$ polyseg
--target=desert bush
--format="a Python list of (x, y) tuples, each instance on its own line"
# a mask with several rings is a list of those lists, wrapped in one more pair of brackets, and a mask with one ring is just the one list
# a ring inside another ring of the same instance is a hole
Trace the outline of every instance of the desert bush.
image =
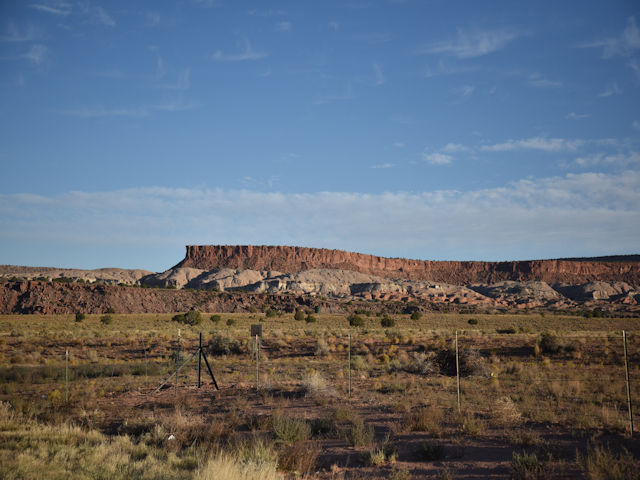
[(582, 468), (585, 475), (589, 480), (636, 480), (640, 479), (640, 472), (637, 463), (632, 454), (625, 449), (618, 453), (599, 445), (591, 445), (585, 457), (578, 455), (578, 462)]
[[(467, 347), (459, 350), (458, 359), (460, 376), (490, 376), (490, 371), (486, 359), (482, 357), (476, 349)], [(456, 376), (456, 358), (455, 349), (443, 349), (435, 356), (435, 363), (439, 367), (441, 375)]]
[(522, 421), (522, 416), (513, 400), (507, 396), (497, 399), (491, 412), (492, 424), (499, 426), (512, 426), (518, 424)]
[(100, 322), (105, 325), (108, 325), (112, 323), (113, 319), (113, 318), (111, 315), (107, 314), (106, 315), (102, 315), (100, 318)]
[(407, 468), (405, 468), (397, 469), (397, 468), (392, 470), (389, 474), (387, 478), (389, 480), (411, 480), (412, 476)]
[(411, 315), (411, 320), (416, 320), (416, 321), (421, 319), (422, 317), (422, 316), (421, 312), (417, 311), (414, 311)]
[(211, 355), (215, 356), (246, 353), (246, 348), (240, 340), (221, 335), (214, 335), (210, 341), (208, 350)]
[(513, 334), (517, 333), (517, 331), (515, 327), (506, 327), (508, 328), (504, 328), (496, 329), (496, 332), (500, 334)]
[(286, 445), (279, 451), (278, 460), (278, 466), (280, 470), (295, 472), (299, 475), (305, 476), (309, 474), (316, 464), (317, 458), (322, 448), (316, 443), (312, 441), (299, 441), (290, 445)]
[(360, 327), (364, 326), (364, 320), (360, 315), (354, 314), (352, 314), (347, 317), (348, 322), (349, 320), (349, 325), (355, 327)]
[(427, 432), (436, 437), (440, 437), (443, 436), (444, 428), (444, 413), (442, 409), (436, 408), (422, 408), (413, 412), (409, 413), (405, 419), (404, 424), (405, 429), (412, 431)]
[(388, 328), (395, 327), (396, 321), (395, 323), (395, 319), (391, 317), (386, 316), (381, 319), (381, 326), (384, 328)]
[(325, 356), (329, 354), (330, 350), (329, 346), (326, 341), (323, 337), (319, 337), (317, 341), (315, 352), (316, 357), (317, 356)]
[(272, 318), (277, 316), (277, 311), (273, 309), (269, 309), (265, 312), (265, 316), (268, 318)]
[(116, 313), (114, 308), (113, 307), (109, 307), (109, 309), (108, 307), (105, 313), (110, 314), (114, 314)]
[(222, 319), (221, 315), (217, 314), (214, 314), (210, 316), (211, 323), (212, 322), (216, 324), (219, 323)]
[(314, 323), (317, 321), (316, 317), (311, 314), (308, 314), (305, 318), (305, 322), (308, 323)]
[(319, 373), (315, 372), (305, 376), (302, 382), (302, 389), (305, 394), (317, 401), (319, 401), (335, 395), (335, 391), (331, 385)]
[(361, 370), (363, 371), (368, 370), (372, 367), (370, 365), (362, 356), (358, 355), (355, 355), (351, 357), (351, 367), (352, 369), (357, 371)]
[(435, 353), (431, 352), (427, 353), (417, 352), (412, 352), (412, 356), (406, 366), (404, 367), (407, 372), (422, 375), (430, 375), (436, 373), (437, 369), (435, 362)]
[(511, 475), (513, 480), (537, 480), (546, 478), (546, 469), (544, 463), (539, 459), (535, 453), (522, 452), (522, 454), (513, 451), (511, 465)]
[(357, 447), (366, 446), (372, 444), (374, 440), (374, 428), (370, 425), (365, 425), (364, 421), (360, 417), (356, 417), (353, 421), (347, 432), (346, 439), (351, 446)]
[(183, 314), (177, 314), (172, 317), (172, 321), (178, 322), (193, 326), (198, 325), (202, 322), (202, 318), (201, 313), (195, 310), (191, 310)]
[(301, 310), (297, 310), (294, 316), (294, 319), (298, 321), (300, 321), (304, 320), (305, 316), (305, 312)]
[(228, 326), (232, 326), (236, 323), (235, 319), (231, 318), (229, 318), (228, 320), (227, 318), (226, 325)]
[(311, 426), (304, 420), (284, 415), (281, 411), (277, 411), (272, 416), (272, 420), (273, 431), (278, 440), (288, 443), (298, 442), (308, 440), (311, 435)]
[(563, 346), (560, 340), (556, 335), (552, 333), (546, 332), (541, 335), (537, 340), (537, 345), (539, 346), (541, 353), (552, 354), (557, 353), (562, 350)]
[(478, 324), (478, 320), (474, 318), (472, 318), (468, 320), (468, 324), (471, 325), (476, 325)]
[(79, 322), (83, 322), (81, 321), (85, 320), (86, 316), (84, 313), (77, 312), (75, 315), (75, 321), (79, 323)]

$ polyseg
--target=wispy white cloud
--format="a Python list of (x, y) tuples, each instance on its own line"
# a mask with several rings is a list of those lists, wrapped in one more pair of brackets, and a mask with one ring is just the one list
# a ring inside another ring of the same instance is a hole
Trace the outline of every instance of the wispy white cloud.
[(40, 11), (56, 15), (65, 17), (72, 13), (72, 6), (70, 3), (62, 2), (56, 2), (49, 4), (33, 4), (29, 5), (29, 7)]
[(278, 22), (275, 27), (276, 32), (277, 31), (281, 31), (286, 32), (291, 31), (292, 27), (292, 22), (288, 21), (281, 21), (283, 22)]
[(443, 148), (442, 146), (441, 151), (448, 153), (461, 153), (470, 151), (470, 148), (464, 145), (455, 143), (448, 143)]
[(91, 7), (91, 15), (94, 22), (105, 26), (112, 27), (116, 26), (116, 22), (113, 18), (104, 8), (100, 6)]
[(392, 145), (397, 148), (403, 148), (405, 147), (405, 143), (401, 142), (394, 142)]
[[(71, 192), (58, 195), (0, 194), (0, 252), (21, 242), (39, 242), (48, 248), (97, 249), (114, 252), (110, 266), (119, 266), (117, 253), (125, 249), (138, 252), (162, 246), (181, 251), (184, 244), (282, 244), (337, 248), (391, 256), (410, 256), (415, 258), (466, 259), (519, 259), (635, 252), (640, 234), (640, 172), (629, 171), (614, 175), (587, 173), (518, 181), (497, 188), (468, 191), (438, 190), (412, 194), (400, 192), (369, 194), (346, 192), (290, 193), (211, 189), (138, 188), (103, 192)], [(158, 264), (175, 263), (173, 259), (161, 258)], [(6, 253), (1, 253), (0, 262), (9, 263)], [(385, 218), (385, 223), (371, 220)]]
[(339, 22), (335, 21), (332, 21), (328, 22), (328, 27), (334, 31), (336, 31), (337, 32), (339, 30), (340, 26)]
[(242, 50), (236, 53), (224, 53), (220, 50), (216, 50), (210, 57), (215, 61), (221, 61), (236, 62), (258, 60), (265, 58), (269, 55), (267, 52), (256, 50), (253, 49), (248, 39), (244, 38), (241, 42)]
[(633, 165), (640, 165), (640, 152), (631, 151), (626, 153), (598, 153), (580, 157), (575, 160), (575, 163), (581, 167), (586, 168), (591, 168), (599, 165), (612, 166), (619, 168), (627, 168)]
[(528, 85), (537, 88), (548, 88), (561, 87), (563, 82), (548, 79), (539, 73), (536, 72), (529, 75), (528, 81)]
[(632, 128), (636, 130), (640, 130), (640, 121), (637, 121), (637, 120), (632, 123)]
[(575, 151), (584, 144), (584, 140), (576, 139), (570, 140), (559, 138), (533, 137), (532, 138), (515, 140), (511, 139), (504, 142), (491, 145), (484, 145), (479, 148), (483, 151), (497, 152), (523, 150), (537, 150), (549, 152), (571, 151)]
[(451, 90), (454, 95), (458, 97), (458, 101), (459, 103), (463, 102), (473, 95), (475, 91), (475, 86), (471, 85), (463, 85), (463, 86), (455, 88)]
[(45, 45), (37, 44), (32, 46), (29, 50), (24, 56), (28, 61), (37, 66), (41, 65), (45, 60), (46, 54), (47, 56), (48, 49)]
[(391, 168), (395, 166), (395, 164), (391, 163), (384, 163), (382, 164), (372, 165), (371, 168), (374, 169), (386, 169)]
[(565, 117), (568, 119), (578, 120), (583, 119), (590, 117), (590, 115), (588, 114), (581, 114), (573, 112), (571, 112)]
[(468, 32), (458, 28), (456, 39), (436, 42), (430, 44), (419, 50), (418, 54), (441, 54), (450, 55), (462, 59), (474, 58), (490, 54), (503, 49), (522, 34), (512, 29), (491, 30)]
[(375, 86), (379, 86), (384, 84), (386, 80), (381, 67), (378, 63), (373, 63), (372, 67), (373, 67), (375, 78)]
[(622, 94), (622, 89), (618, 86), (617, 82), (612, 82), (607, 85), (607, 86), (604, 91), (597, 95), (600, 97), (610, 97), (610, 96)]
[(432, 153), (423, 153), (422, 156), (424, 160), (433, 165), (448, 165), (452, 163), (453, 159), (452, 155), (445, 154), (438, 152)]
[(603, 58), (609, 58), (617, 56), (629, 56), (633, 54), (635, 50), (640, 49), (640, 31), (636, 23), (635, 17), (630, 17), (627, 21), (627, 25), (621, 34), (615, 37), (608, 38), (582, 44), (580, 47), (587, 48), (601, 48)]

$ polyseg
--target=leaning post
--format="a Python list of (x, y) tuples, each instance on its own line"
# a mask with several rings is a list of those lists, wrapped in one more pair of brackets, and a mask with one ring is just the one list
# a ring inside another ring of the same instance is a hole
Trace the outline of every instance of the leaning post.
[(634, 433), (633, 415), (630, 383), (629, 370), (626, 331), (623, 330), (623, 341), (624, 349), (625, 369), (626, 377), (627, 397), (628, 411), (629, 417), (630, 433), (632, 437)]

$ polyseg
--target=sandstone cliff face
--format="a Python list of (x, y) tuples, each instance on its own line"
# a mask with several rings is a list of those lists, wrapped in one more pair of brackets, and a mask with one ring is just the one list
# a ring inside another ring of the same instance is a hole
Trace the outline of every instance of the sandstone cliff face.
[(336, 269), (349, 270), (380, 277), (441, 282), (459, 285), (466, 285), (476, 283), (490, 284), (507, 281), (540, 281), (548, 283), (563, 283), (579, 284), (596, 281), (614, 282), (621, 281), (636, 285), (640, 284), (640, 262), (598, 262), (555, 260), (516, 261), (512, 262), (428, 261), (382, 257), (336, 250), (281, 246), (231, 246), (213, 245), (209, 246), (187, 246), (186, 258), (173, 268), (185, 267), (207, 270), (226, 268), (260, 270), (275, 270), (287, 273), (293, 273), (313, 269)]

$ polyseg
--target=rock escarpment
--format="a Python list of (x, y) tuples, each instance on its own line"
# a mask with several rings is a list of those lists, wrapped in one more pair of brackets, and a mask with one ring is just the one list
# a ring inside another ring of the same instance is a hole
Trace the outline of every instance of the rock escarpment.
[(386, 278), (443, 282), (456, 285), (481, 284), (492, 284), (507, 281), (581, 284), (594, 281), (613, 282), (621, 281), (636, 285), (640, 284), (640, 262), (617, 262), (554, 260), (542, 260), (499, 262), (453, 261), (429, 261), (382, 257), (338, 250), (282, 246), (234, 246), (213, 245), (209, 246), (187, 246), (186, 257), (174, 268), (193, 268), (205, 271), (224, 268), (241, 270), (274, 271), (293, 273), (314, 269), (329, 269), (348, 270)]

